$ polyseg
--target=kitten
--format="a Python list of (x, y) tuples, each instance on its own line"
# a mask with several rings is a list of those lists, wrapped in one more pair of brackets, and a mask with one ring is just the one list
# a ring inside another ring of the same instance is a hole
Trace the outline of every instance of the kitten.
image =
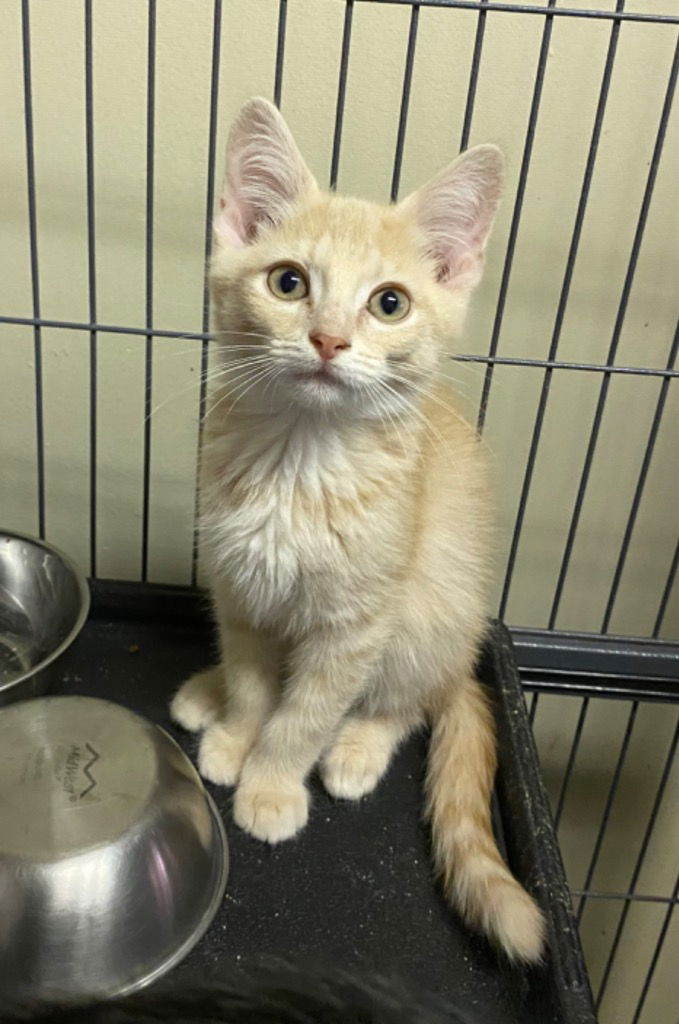
[(320, 192), (279, 112), (267, 102), (256, 98), (242, 109), (231, 131), (211, 276), (217, 331), (220, 382), (206, 420), (201, 465), (203, 547), (220, 635), (222, 664), (186, 681), (172, 703), (173, 718), (188, 729), (205, 729), (198, 756), (201, 773), (216, 784), (235, 785), (234, 814), (238, 826), (271, 844), (294, 836), (307, 822), (309, 798), (304, 779), (317, 763), (326, 788), (335, 798), (358, 799), (375, 789), (400, 741), (427, 720), (433, 726), (427, 788), (436, 862), (449, 898), (468, 921), (496, 940), (511, 958), (534, 962), (543, 949), (543, 920), (535, 904), (509, 873), (493, 840), (489, 807), (495, 764), (492, 712), (473, 672), (485, 626), (491, 512), (482, 448), (437, 375), (446, 341), (459, 336), (469, 295), (481, 276), (484, 251), (502, 189), (502, 157), (493, 145), (473, 148), (403, 202), (389, 208)]

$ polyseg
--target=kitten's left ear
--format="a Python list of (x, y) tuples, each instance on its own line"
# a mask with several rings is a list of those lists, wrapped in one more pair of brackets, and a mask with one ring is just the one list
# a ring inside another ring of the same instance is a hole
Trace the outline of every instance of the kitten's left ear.
[(469, 291), (479, 283), (483, 269), (485, 248), (502, 192), (505, 162), (499, 149), (491, 144), (478, 146), (465, 152), (427, 184), (401, 202), (401, 209), (415, 220), (423, 236), (425, 252), (436, 264), (438, 280), (452, 288)]
[(317, 189), (315, 181), (304, 161), (285, 121), (275, 106), (264, 98), (253, 98), (242, 108), (231, 129), (227, 143), (225, 176), (220, 203), (220, 210), (214, 225), (218, 243), (239, 248), (255, 239), (260, 228), (279, 224), (303, 196)]

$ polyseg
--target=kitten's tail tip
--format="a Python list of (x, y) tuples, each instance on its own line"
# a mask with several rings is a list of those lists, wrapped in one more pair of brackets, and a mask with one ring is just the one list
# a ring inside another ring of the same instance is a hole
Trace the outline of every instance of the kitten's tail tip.
[(498, 850), (493, 833), (489, 802), (495, 767), (495, 746), (491, 705), (477, 681), (470, 679), (462, 682), (446, 696), (438, 710), (432, 733), (427, 781), (428, 811), (432, 824), (434, 860), (449, 900), (471, 927), (484, 933), (503, 950), (510, 961), (527, 964), (540, 962), (545, 945), (545, 923), (541, 910), (530, 894), (515, 879)]
[(500, 887), (490, 899), (487, 927), (490, 934), (494, 937), (511, 961), (528, 964), (541, 962), (545, 946), (545, 927), (543, 915), (530, 895), (517, 883), (512, 879)]
[(544, 917), (536, 902), (508, 872), (480, 886), (465, 884), (464, 872), (445, 887), (448, 899), (471, 928), (486, 934), (493, 944), (500, 948), (512, 963), (528, 965), (542, 962), (546, 944)]

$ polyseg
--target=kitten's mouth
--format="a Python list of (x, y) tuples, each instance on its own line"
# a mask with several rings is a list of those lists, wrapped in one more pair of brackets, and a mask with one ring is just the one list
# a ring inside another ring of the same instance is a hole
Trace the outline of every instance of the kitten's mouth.
[(296, 378), (303, 382), (314, 382), (324, 386), (341, 386), (342, 382), (334, 371), (323, 365), (317, 369), (306, 371), (301, 371), (295, 374)]

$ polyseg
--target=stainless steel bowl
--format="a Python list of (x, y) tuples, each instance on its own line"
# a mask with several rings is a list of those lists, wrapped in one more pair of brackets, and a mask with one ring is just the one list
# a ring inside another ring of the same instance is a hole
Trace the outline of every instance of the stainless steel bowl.
[(204, 934), (222, 899), (228, 871), (228, 851), (222, 822), (189, 759), (166, 732), (119, 705), (89, 697), (57, 696), (16, 703), (0, 712), (0, 1001), (71, 999), (127, 993), (150, 983), (175, 965)]
[(41, 541), (14, 533), (0, 532), (0, 705), (46, 692), (56, 660), (76, 638), (85, 622), (89, 610), (90, 598), (86, 579), (69, 558), (55, 548)]

